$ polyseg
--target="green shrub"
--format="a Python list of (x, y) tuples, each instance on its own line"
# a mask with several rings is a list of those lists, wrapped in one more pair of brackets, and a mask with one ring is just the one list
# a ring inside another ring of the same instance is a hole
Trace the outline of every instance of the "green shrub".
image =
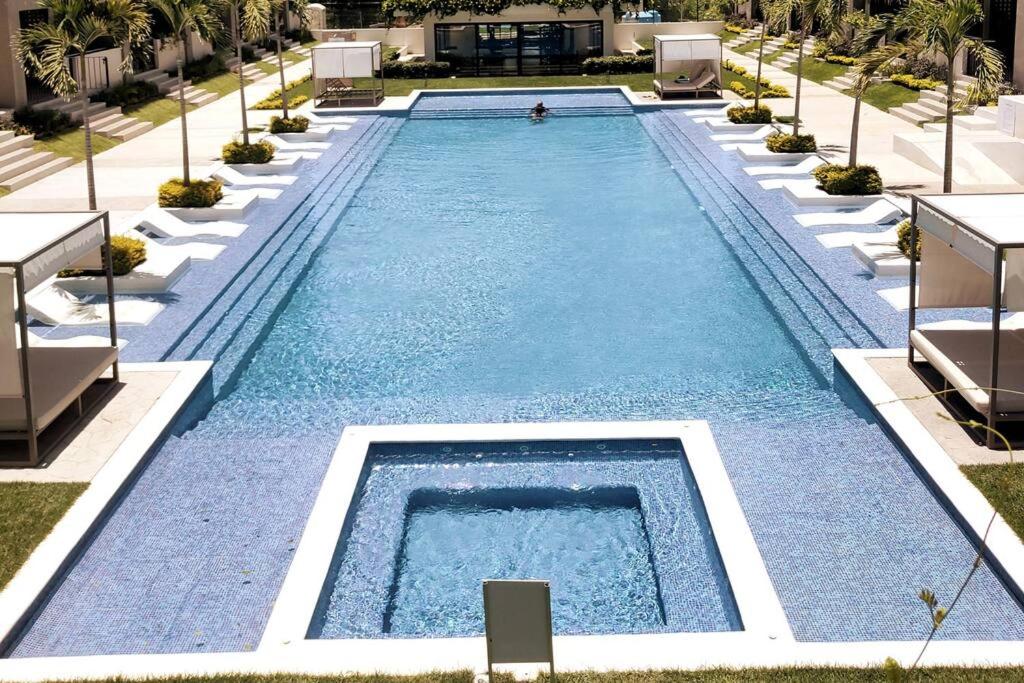
[(284, 33), (286, 38), (300, 43), (308, 43), (314, 41), (314, 36), (308, 28), (300, 27), (301, 28), (292, 29)]
[(780, 132), (767, 136), (764, 141), (767, 148), (770, 152), (777, 153), (812, 153), (817, 150), (815, 136), (811, 134), (794, 135)]
[(767, 106), (761, 105), (757, 107), (751, 106), (735, 106), (728, 109), (727, 114), (728, 118), (732, 123), (741, 124), (764, 123), (764, 124), (771, 123), (773, 116), (772, 110)]
[[(275, 99), (265, 99), (254, 105), (253, 109), (260, 110), (277, 110), (283, 108), (283, 99), (278, 95)], [(309, 97), (303, 95), (289, 96), (289, 107), (297, 107), (308, 101)]]
[(14, 111), (12, 118), (14, 123), (32, 132), (37, 139), (47, 139), (74, 127), (70, 116), (66, 113), (54, 110), (25, 108)]
[(223, 184), (219, 181), (214, 179), (206, 180), (193, 180), (190, 185), (185, 186), (182, 179), (175, 178), (160, 185), (158, 199), (159, 206), (166, 208), (209, 208), (223, 198)]
[[(195, 83), (201, 82), (222, 74), (228, 71), (223, 57), (219, 54), (213, 54), (184, 65), (183, 70), (184, 78)], [(176, 69), (168, 73), (174, 78), (178, 75)]]
[(159, 88), (151, 83), (143, 81), (131, 81), (100, 92), (92, 96), (93, 101), (102, 101), (109, 106), (120, 106), (120, 107), (137, 105), (160, 97)]
[(825, 62), (836, 64), (851, 66), (857, 64), (857, 59), (845, 55), (833, 54), (827, 54), (824, 58)]
[(593, 57), (584, 60), (582, 64), (582, 73), (590, 75), (607, 74), (627, 74), (652, 72), (654, 67), (654, 57), (647, 55), (621, 55), (617, 56)]
[[(111, 238), (111, 249), (112, 271), (115, 276), (121, 276), (126, 275), (139, 265), (145, 262), (147, 257), (145, 242), (137, 238), (124, 235), (116, 235)], [(101, 269), (62, 269), (56, 277), (63, 278), (98, 275), (105, 275), (105, 271)]]
[[(766, 79), (762, 78), (762, 84), (761, 97), (767, 99), (789, 97), (789, 92), (784, 86), (770, 84)], [(755, 98), (755, 92), (749, 89), (740, 81), (732, 81), (729, 86), (730, 90), (737, 93), (741, 97), (747, 99)]]
[(828, 42), (816, 37), (812, 50), (812, 56), (819, 58), (823, 58), (830, 53), (831, 49)]
[(301, 116), (297, 116), (286, 119), (277, 116), (273, 116), (270, 121), (269, 129), (271, 134), (288, 133), (304, 133), (308, 128), (310, 123), (308, 118)]
[(382, 67), (384, 78), (407, 79), (446, 78), (452, 74), (452, 68), (450, 63), (445, 61), (416, 61), (402, 62), (394, 60), (383, 62)]
[(10, 131), (19, 136), (28, 135), (33, 135), (33, 131), (25, 126), (17, 123), (9, 116), (0, 116), (0, 131)]
[(820, 189), (831, 195), (868, 195), (881, 194), (883, 187), (882, 180), (876, 168), (868, 165), (847, 166), (836, 164), (825, 164), (814, 170), (813, 174), (819, 185)]
[(400, 55), (401, 49), (395, 46), (382, 46), (382, 61), (384, 62), (397, 61)]
[(726, 22), (723, 26), (723, 30), (733, 33), (737, 33), (737, 34), (745, 32), (749, 27), (738, 23)]
[(243, 141), (232, 141), (223, 147), (222, 152), (223, 161), (228, 164), (264, 164), (270, 162), (274, 157), (276, 149), (269, 141), (262, 141), (246, 145)]
[(911, 223), (910, 219), (906, 219), (897, 226), (897, 241), (898, 247), (902, 254), (909, 259), (912, 258), (916, 261), (920, 261), (922, 238), (920, 232), (918, 232), (913, 258), (911, 255)]
[(242, 53), (242, 61), (245, 63), (252, 63), (258, 61), (260, 58), (256, 54), (255, 49), (249, 45), (243, 44), (241, 49)]
[(909, 89), (918, 91), (932, 89), (942, 85), (940, 81), (924, 78), (917, 78), (909, 74), (896, 74), (891, 77), (891, 81)]
[(746, 75), (748, 73), (746, 68), (736, 64), (730, 60), (727, 59), (722, 61), (722, 68), (726, 70), (730, 71), (737, 75), (742, 76)]

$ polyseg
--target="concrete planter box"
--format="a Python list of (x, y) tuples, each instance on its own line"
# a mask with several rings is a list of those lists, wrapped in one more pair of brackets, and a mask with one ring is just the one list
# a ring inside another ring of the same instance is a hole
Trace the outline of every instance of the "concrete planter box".
[(780, 163), (797, 163), (806, 159), (816, 156), (817, 152), (811, 153), (780, 153), (770, 152), (764, 143), (759, 144), (743, 144), (735, 146), (736, 151), (744, 160), (754, 162)]
[[(127, 274), (114, 277), (115, 292), (133, 294), (148, 294), (165, 292), (189, 269), (191, 262), (189, 257), (178, 252), (161, 250), (149, 246), (146, 261)], [(55, 283), (67, 291), (77, 294), (106, 295), (106, 276), (83, 276), (71, 278), (58, 278)]]
[(241, 221), (259, 202), (259, 196), (254, 192), (240, 192), (231, 194), (225, 194), (224, 198), (212, 207), (204, 208), (164, 208), (166, 212), (184, 221), (191, 222), (230, 221)]
[(796, 206), (801, 207), (862, 208), (871, 204), (880, 199), (882, 195), (830, 195), (817, 188), (817, 181), (813, 179), (800, 180), (786, 179), (773, 179), (759, 182), (764, 189), (781, 189), (788, 200)]
[(331, 127), (327, 126), (313, 126), (311, 125), (305, 133), (280, 133), (276, 135), (285, 142), (294, 143), (317, 142), (323, 142), (327, 140), (333, 131)]
[(879, 277), (908, 277), (910, 270), (910, 261), (900, 251), (896, 243), (887, 243), (879, 241), (856, 243), (852, 245), (853, 252), (856, 258), (862, 263), (875, 275)]
[(290, 156), (286, 157), (276, 157), (268, 163), (262, 164), (226, 164), (224, 165), (235, 170), (244, 175), (282, 175), (294, 171), (296, 167), (300, 164), (302, 159), (297, 156)]
[(710, 118), (704, 120), (705, 125), (711, 130), (715, 132), (729, 132), (746, 133), (760, 130), (763, 126), (769, 124), (753, 123), (739, 124), (733, 123), (726, 118)]

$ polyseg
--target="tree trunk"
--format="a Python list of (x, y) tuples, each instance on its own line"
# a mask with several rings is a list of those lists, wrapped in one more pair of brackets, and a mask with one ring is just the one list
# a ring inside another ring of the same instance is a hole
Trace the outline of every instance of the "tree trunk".
[(862, 96), (860, 93), (855, 96), (855, 102), (853, 114), (851, 137), (849, 152), (848, 166), (853, 167), (857, 165), (857, 158), (859, 138), (859, 126), (861, 110)]
[[(953, 167), (953, 117), (955, 84), (953, 68), (948, 69), (946, 89), (946, 112), (945, 121), (946, 125), (943, 178), (943, 193), (952, 193)], [(952, 64), (954, 60), (950, 59), (947, 63)]]
[(800, 106), (802, 79), (802, 71), (804, 51), (804, 44), (806, 40), (806, 27), (801, 22), (800, 39), (800, 43), (798, 48), (798, 52), (795, 94), (793, 133), (794, 137), (799, 134), (800, 116)]
[(764, 53), (764, 44), (766, 36), (766, 21), (762, 18), (762, 25), (759, 50), (758, 55), (757, 67), (755, 83), (755, 95), (754, 104), (755, 110), (759, 107), (761, 88), (761, 81), (762, 65)]
[(97, 202), (94, 170), (92, 136), (89, 108), (90, 103), (86, 83), (86, 57), (83, 51), (79, 56), (79, 72), (78, 79), (79, 97), (81, 106), (82, 124), (84, 133), (85, 158), (88, 200), (89, 210), (93, 211), (97, 210)]
[(289, 0), (284, 0), (284, 29), (286, 32), (290, 30), (290, 4)]
[(234, 5), (232, 9), (235, 36), (236, 50), (236, 55), (238, 59), (238, 64), (239, 88), (241, 108), (242, 128), (243, 144), (247, 146), (250, 144), (249, 126), (247, 120), (247, 109), (244, 88), (245, 90), (245, 80), (243, 74), (244, 68), (240, 19), (238, 6)]
[(188, 144), (187, 121), (187, 110), (185, 94), (185, 88), (183, 67), (184, 63), (184, 56), (180, 54), (177, 64), (177, 72), (179, 80), (179, 96), (180, 114), (182, 137), (183, 173), (183, 182), (185, 186), (190, 186), (190, 181), (189, 150)]
[(279, 14), (275, 12), (276, 47), (281, 84), (282, 118), (286, 120), (289, 119), (288, 105), (288, 101), (282, 45)]

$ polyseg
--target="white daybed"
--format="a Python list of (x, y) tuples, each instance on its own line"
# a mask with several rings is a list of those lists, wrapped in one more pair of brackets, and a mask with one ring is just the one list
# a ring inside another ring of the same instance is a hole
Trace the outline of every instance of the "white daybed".
[(654, 35), (654, 78), (653, 83), (656, 94), (662, 99), (687, 95), (698, 97), (704, 92), (720, 98), (722, 90), (721, 73), (722, 51), (720, 36), (712, 34), (695, 34), (691, 35)]

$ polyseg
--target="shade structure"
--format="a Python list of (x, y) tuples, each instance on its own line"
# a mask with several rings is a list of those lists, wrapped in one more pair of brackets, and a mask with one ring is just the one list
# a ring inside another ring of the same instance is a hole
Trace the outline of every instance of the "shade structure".
[(367, 100), (374, 106), (383, 98), (384, 86), (382, 64), (382, 44), (378, 41), (340, 41), (320, 44), (312, 49), (313, 64), (314, 94), (318, 104), (328, 101), (336, 101), (339, 105), (346, 102), (360, 105)]
[(0, 272), (13, 276), (16, 265), (23, 267), (26, 290), (30, 290), (61, 270), (70, 267), (98, 249), (104, 243), (103, 222), (96, 220), (96, 213), (10, 213), (0, 214)]
[(721, 66), (722, 56), (721, 39), (714, 34), (695, 34), (691, 35), (654, 35), (654, 84), (656, 92), (663, 98), (690, 95), (698, 98), (701, 94), (721, 95)]
[[(931, 385), (921, 367), (927, 364), (942, 377), (942, 387), (932, 387), (940, 392), (952, 387), (967, 406), (967, 411), (947, 394), (939, 396), (961, 420), (980, 420), (986, 427), (978, 431), (991, 448), (1003, 444), (996, 431), (1008, 423), (1024, 421), (1024, 405), (1019, 398), (1024, 390), (1021, 351), (1024, 347), (1024, 328), (1002, 329), (1002, 311), (1023, 311), (1024, 305), (1024, 194), (915, 195), (912, 202), (911, 243), (922, 242), (920, 261), (911, 260), (908, 364)], [(962, 330), (916, 330), (917, 308), (964, 308), (987, 307), (991, 312), (991, 326), (966, 325)], [(925, 356), (925, 364), (917, 362), (917, 353)]]

